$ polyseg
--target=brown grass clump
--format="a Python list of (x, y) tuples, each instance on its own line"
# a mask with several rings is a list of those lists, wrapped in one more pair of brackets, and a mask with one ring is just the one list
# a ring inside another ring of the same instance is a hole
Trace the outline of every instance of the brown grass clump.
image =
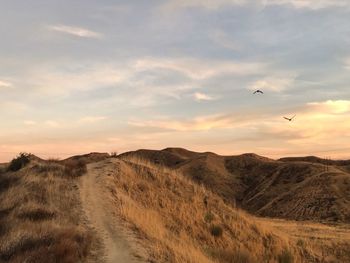
[(87, 171), (86, 164), (83, 160), (79, 160), (79, 159), (77, 160), (69, 160), (65, 162), (64, 161), (65, 170), (64, 168), (64, 173), (66, 176), (73, 177), (78, 177), (83, 175)]
[(55, 162), (32, 161), (17, 172), (0, 173), (0, 262), (33, 262), (37, 263), (56, 262), (69, 263), (84, 261), (89, 253), (93, 238), (90, 231), (82, 223), (78, 192), (75, 180), (65, 175), (67, 167)]
[(284, 250), (278, 257), (278, 262), (281, 263), (293, 263), (294, 261), (294, 259), (293, 255), (290, 251), (286, 250)]

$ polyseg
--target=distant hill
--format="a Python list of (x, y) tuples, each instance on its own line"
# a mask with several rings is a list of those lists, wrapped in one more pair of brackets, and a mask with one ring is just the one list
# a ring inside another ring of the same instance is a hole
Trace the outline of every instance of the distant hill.
[(110, 157), (111, 156), (107, 153), (103, 153), (93, 152), (86, 154), (73, 156), (65, 159), (60, 162), (64, 162), (63, 163), (71, 161), (77, 161), (79, 160), (84, 162), (87, 163), (97, 162), (105, 159)]
[(307, 156), (305, 157), (287, 157), (279, 159), (280, 161), (287, 162), (295, 162), (297, 161), (302, 162), (317, 163), (327, 165), (345, 166), (349, 166), (350, 164), (350, 160), (335, 160), (325, 159), (314, 156)]
[(274, 160), (254, 154), (245, 154), (234, 156), (221, 156), (210, 152), (199, 153), (180, 148), (167, 148), (163, 150), (140, 150), (123, 154), (119, 157), (130, 157), (144, 159), (156, 164), (161, 164), (173, 169), (181, 171), (186, 176), (198, 183), (204, 185), (222, 197), (227, 202), (235, 204), (256, 215), (301, 220), (306, 220), (350, 222), (350, 161), (334, 161), (326, 160), (315, 157), (285, 158)]

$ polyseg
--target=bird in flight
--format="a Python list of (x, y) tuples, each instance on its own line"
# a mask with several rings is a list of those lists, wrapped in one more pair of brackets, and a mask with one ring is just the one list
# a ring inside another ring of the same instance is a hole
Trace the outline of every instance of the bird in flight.
[(291, 122), (296, 116), (295, 114), (292, 118), (284, 117), (283, 118)]
[(256, 92), (255, 90), (253, 94), (259, 93), (264, 94), (264, 92), (260, 90), (256, 90)]

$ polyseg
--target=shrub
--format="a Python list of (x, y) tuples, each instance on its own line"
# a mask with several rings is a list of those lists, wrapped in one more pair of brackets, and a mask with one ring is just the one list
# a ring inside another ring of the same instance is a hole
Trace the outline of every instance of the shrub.
[(217, 237), (221, 237), (223, 233), (223, 228), (221, 226), (217, 225), (212, 225), (210, 228), (210, 232), (212, 236)]
[(214, 219), (214, 215), (210, 212), (208, 212), (204, 217), (204, 221), (207, 223), (211, 223)]
[(293, 263), (294, 261), (293, 255), (292, 254), (289, 250), (285, 249), (278, 257), (278, 263)]
[(18, 156), (11, 161), (7, 169), (8, 171), (12, 171), (14, 172), (19, 170), (26, 166), (30, 161), (30, 154), (26, 153), (20, 153)]
[(302, 239), (298, 239), (297, 244), (299, 247), (305, 247), (305, 241)]
[(118, 152), (114, 151), (110, 153), (110, 157), (112, 158), (116, 158), (118, 156)]
[(64, 173), (67, 175), (71, 177), (77, 177), (82, 176), (85, 172), (86, 174), (87, 170), (86, 163), (82, 160), (70, 160), (64, 163), (65, 166), (64, 171)]

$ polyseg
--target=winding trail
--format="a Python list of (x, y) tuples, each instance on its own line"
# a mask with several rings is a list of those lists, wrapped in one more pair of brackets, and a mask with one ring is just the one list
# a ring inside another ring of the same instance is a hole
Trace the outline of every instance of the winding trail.
[(115, 210), (109, 189), (105, 185), (105, 177), (108, 177), (100, 169), (103, 163), (93, 163), (88, 165), (88, 170), (86, 174), (80, 178), (79, 187), (82, 206), (88, 221), (92, 228), (96, 231), (104, 246), (104, 250), (105, 258), (101, 260), (102, 262), (113, 263), (132, 263), (141, 262), (133, 254), (126, 238), (122, 233), (123, 233), (122, 227), (117, 217), (113, 211)]

